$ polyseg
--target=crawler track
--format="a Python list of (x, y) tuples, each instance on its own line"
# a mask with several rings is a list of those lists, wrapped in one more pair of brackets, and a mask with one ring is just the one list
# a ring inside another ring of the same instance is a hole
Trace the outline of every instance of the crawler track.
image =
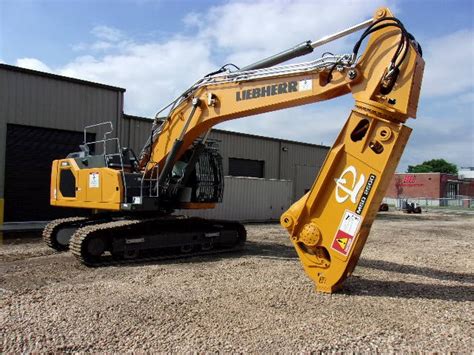
[(82, 222), (84, 222), (89, 218), (85, 217), (69, 217), (71, 218), (56, 219), (47, 224), (42, 233), (42, 237), (45, 243), (50, 247), (58, 251), (66, 251), (69, 247), (66, 245), (59, 243), (56, 237), (59, 230), (63, 228), (71, 227)]
[(246, 230), (240, 223), (214, 220), (207, 220), (196, 218), (168, 217), (155, 219), (126, 219), (105, 223), (86, 226), (78, 229), (71, 238), (70, 249), (73, 255), (83, 264), (94, 267), (101, 266), (147, 262), (152, 261), (173, 259), (203, 255), (209, 255), (241, 250), (246, 241)]

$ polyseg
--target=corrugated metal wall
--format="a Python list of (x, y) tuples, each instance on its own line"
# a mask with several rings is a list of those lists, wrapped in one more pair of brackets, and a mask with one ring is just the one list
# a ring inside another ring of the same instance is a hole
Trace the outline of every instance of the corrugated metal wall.
[(206, 218), (259, 222), (274, 221), (278, 221), (282, 213), (288, 209), (292, 202), (292, 182), (287, 180), (264, 179), (226, 176), (223, 202), (214, 209), (210, 210), (180, 210), (175, 213)]
[(123, 115), (123, 128), (122, 133), (120, 138), (122, 146), (125, 146), (131, 148), (138, 155), (146, 142), (150, 136), (153, 121), (150, 119), (146, 119), (134, 116)]
[(84, 126), (90, 124), (108, 120), (113, 122), (117, 125), (122, 112), (122, 92), (87, 85), (19, 72), (7, 70), (0, 67), (0, 118), (2, 122), (76, 131), (82, 131)]
[(224, 169), (224, 174), (228, 175), (228, 162), (229, 158), (238, 158), (260, 160), (265, 161), (265, 179), (275, 179), (290, 180), (294, 182), (292, 196), (293, 201), (297, 200), (303, 195), (305, 190), (310, 188), (326, 157), (330, 147), (288, 141), (264, 137), (255, 136), (219, 130), (214, 130), (209, 137), (220, 140), (219, 147), (223, 157)]
[[(61, 79), (32, 71), (14, 68), (4, 65), (0, 65), (0, 163), (0, 197), (4, 196), (4, 172), (6, 129), (7, 123), (38, 127), (51, 128), (82, 132), (84, 126), (104, 121), (112, 121), (117, 130), (121, 129), (121, 117), (123, 109), (123, 89), (102, 86), (88, 85), (79, 81)], [(99, 130), (95, 130), (98, 136), (103, 132)]]
[(229, 171), (228, 165), (229, 158), (238, 158), (264, 161), (264, 178), (271, 179), (279, 179), (279, 147), (280, 143), (276, 140), (262, 139), (258, 139), (254, 137), (218, 130), (211, 131), (210, 138), (219, 140), (219, 147), (222, 157), (223, 155), (224, 174), (227, 175)]
[(290, 180), (295, 182), (293, 192), (294, 200), (298, 199), (303, 195), (305, 190), (310, 189), (329, 151), (329, 147), (319, 146), (315, 145), (299, 144), (295, 142), (284, 142), (281, 149), (286, 148), (286, 152), (282, 150), (281, 159), (281, 178)]

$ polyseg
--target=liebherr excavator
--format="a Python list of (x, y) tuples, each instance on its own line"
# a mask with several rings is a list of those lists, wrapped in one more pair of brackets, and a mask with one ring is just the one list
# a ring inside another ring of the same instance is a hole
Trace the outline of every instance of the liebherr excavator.
[[(311, 189), (281, 216), (281, 224), (288, 232), (305, 271), (314, 282), (318, 291), (329, 292), (337, 291), (356, 265), (385, 191), (412, 130), (404, 125), (407, 119), (416, 115), (424, 66), (421, 48), (414, 38), (388, 8), (380, 8), (370, 20), (314, 42), (304, 42), (288, 50), (243, 68), (227, 65), (203, 77), (156, 115), (167, 109), (168, 115), (164, 121), (155, 120), (149, 139), (138, 158), (130, 150), (121, 148), (115, 153), (91, 154), (89, 147), (115, 140), (106, 135), (100, 142), (85, 142), (80, 151), (52, 163), (51, 204), (55, 206), (87, 208), (102, 211), (90, 217), (79, 217), (52, 221), (42, 233), (46, 243), (57, 250), (69, 249), (83, 263), (90, 266), (221, 252), (241, 248), (246, 238), (245, 227), (236, 222), (180, 217), (172, 214), (175, 209), (196, 209), (211, 208), (223, 198), (223, 172), (221, 159), (215, 143), (208, 138), (211, 127), (224, 121), (325, 100), (352, 93), (356, 104), (330, 151)], [(326, 54), (315, 60), (303, 63), (280, 65), (286, 61), (313, 52), (314, 48), (359, 30), (364, 30), (350, 54), (340, 55)], [(368, 40), (365, 51), (359, 56), (360, 47), (367, 36)], [(295, 117), (291, 124), (298, 124)]]

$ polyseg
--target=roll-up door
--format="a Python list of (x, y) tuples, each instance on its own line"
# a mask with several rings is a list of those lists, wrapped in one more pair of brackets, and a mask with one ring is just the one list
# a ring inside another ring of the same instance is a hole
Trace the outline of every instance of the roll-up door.
[[(63, 158), (72, 152), (79, 150), (79, 146), (83, 141), (83, 132), (78, 132), (9, 124), (7, 129), (5, 168), (5, 222), (18, 221), (43, 221), (70, 216), (89, 214), (88, 210), (53, 207), (49, 205), (49, 196), (51, 164), (54, 159)], [(94, 135), (90, 134), (88, 140), (94, 139)]]

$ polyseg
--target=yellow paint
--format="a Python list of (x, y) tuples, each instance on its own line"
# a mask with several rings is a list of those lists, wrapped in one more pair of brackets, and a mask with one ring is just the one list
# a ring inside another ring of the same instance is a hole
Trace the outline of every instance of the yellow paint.
[[(108, 168), (80, 169), (73, 159), (54, 160), (52, 167), (50, 204), (56, 206), (82, 208), (104, 210), (118, 211), (121, 209), (123, 185), (120, 171)], [(75, 197), (64, 197), (61, 193), (59, 188), (60, 184), (60, 170), (71, 170), (76, 182), (76, 193)], [(91, 174), (98, 174), (98, 185), (91, 183), (90, 178)]]

